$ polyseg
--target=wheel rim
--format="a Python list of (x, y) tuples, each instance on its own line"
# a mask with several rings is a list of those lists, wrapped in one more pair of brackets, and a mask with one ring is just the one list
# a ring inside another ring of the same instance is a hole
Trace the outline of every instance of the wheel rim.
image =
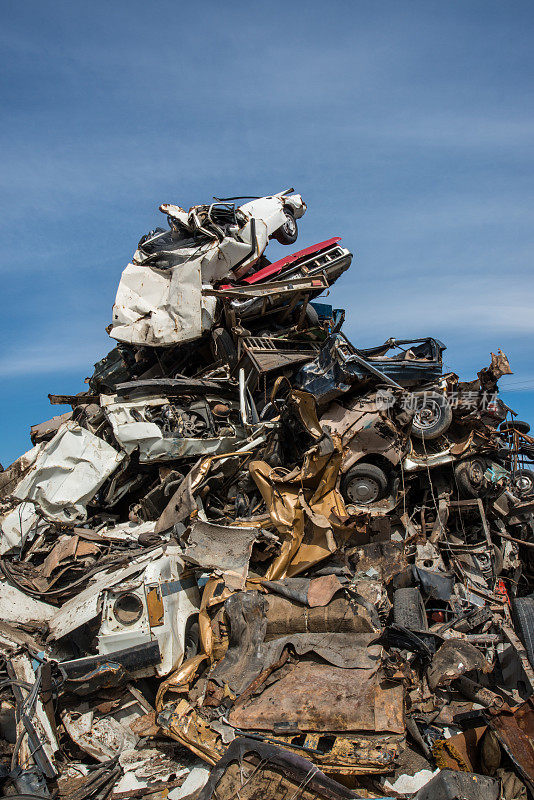
[(346, 489), (347, 495), (351, 502), (358, 504), (368, 504), (373, 502), (379, 497), (380, 489), (378, 482), (369, 476), (358, 476), (351, 480)]
[(480, 463), (476, 462), (471, 466), (470, 475), (470, 479), (473, 484), (478, 486), (483, 482), (484, 476), (484, 468)]
[(416, 411), (413, 422), (417, 428), (423, 431), (431, 429), (441, 417), (441, 405), (435, 400), (431, 399), (427, 399), (424, 406), (423, 406)]
[(286, 221), (284, 227), (287, 234), (292, 235), (296, 232), (296, 222), (292, 215), (286, 213)]
[(531, 493), (533, 489), (533, 485), (532, 481), (529, 477), (525, 476), (518, 476), (515, 481), (515, 485), (521, 493), (525, 494), (527, 493)]

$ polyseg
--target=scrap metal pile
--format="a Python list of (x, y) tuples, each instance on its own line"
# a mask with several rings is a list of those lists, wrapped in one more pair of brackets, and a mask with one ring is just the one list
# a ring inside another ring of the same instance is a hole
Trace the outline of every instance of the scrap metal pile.
[(500, 350), (470, 383), (443, 369), (444, 344), (433, 338), (388, 341), (369, 350), (357, 347), (341, 332), (345, 313), (318, 299), (350, 266), (352, 255), (335, 237), (272, 263), (263, 255), (271, 238), (292, 245), (306, 206), (291, 190), (266, 198), (230, 198), (190, 209), (162, 205), (169, 224), (144, 236), (121, 278), (108, 333), (118, 342), (76, 396), (49, 395), (51, 402), (72, 409), (30, 429), (33, 447), (0, 474), (0, 646), (1, 650), (0, 779), (4, 796), (101, 800), (131, 798), (166, 799), (413, 797), (425, 798), (527, 798), (534, 790), (534, 598), (533, 592), (534, 475), (528, 466), (534, 451), (534, 438), (498, 396), (498, 380), (511, 369)]

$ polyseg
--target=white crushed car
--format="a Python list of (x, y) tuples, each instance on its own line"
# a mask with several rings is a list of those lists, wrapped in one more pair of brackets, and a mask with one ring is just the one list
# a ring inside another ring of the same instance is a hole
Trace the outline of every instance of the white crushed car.
[(157, 229), (142, 238), (131, 262), (122, 273), (113, 309), (113, 320), (109, 328), (110, 336), (123, 343), (141, 346), (170, 346), (195, 339), (213, 326), (217, 298), (203, 295), (203, 286), (211, 287), (225, 277), (241, 278), (259, 261), (271, 237), (285, 244), (296, 242), (298, 233), (296, 220), (305, 214), (306, 205), (300, 196), (288, 190), (271, 196), (254, 199), (236, 208), (234, 203), (223, 201), (193, 207), (187, 211), (173, 204), (161, 204), (160, 209), (167, 217), (170, 230)]

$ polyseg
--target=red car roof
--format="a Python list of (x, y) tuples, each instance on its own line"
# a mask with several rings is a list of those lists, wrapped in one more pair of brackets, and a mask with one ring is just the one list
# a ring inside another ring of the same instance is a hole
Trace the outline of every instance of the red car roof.
[(253, 284), (260, 281), (277, 274), (285, 267), (302, 258), (325, 249), (341, 241), (341, 237), (335, 237), (311, 246), (288, 256), (267, 266), (255, 273), (243, 279), (240, 283)]

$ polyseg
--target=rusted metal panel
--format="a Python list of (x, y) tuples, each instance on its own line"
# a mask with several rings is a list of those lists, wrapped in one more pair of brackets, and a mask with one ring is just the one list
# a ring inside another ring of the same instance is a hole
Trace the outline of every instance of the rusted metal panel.
[(230, 723), (241, 730), (257, 730), (282, 732), (315, 731), (359, 731), (404, 733), (403, 686), (381, 683), (375, 670), (342, 669), (328, 665), (303, 661), (289, 669), (278, 681), (265, 689), (259, 697), (250, 700), (242, 706), (237, 703), (229, 716)]
[(512, 760), (517, 769), (532, 791), (534, 790), (534, 704), (529, 700), (518, 707), (509, 711), (504, 711), (487, 717), (489, 724), (496, 734), (502, 747)]
[(159, 588), (157, 586), (149, 589), (146, 594), (147, 606), (150, 627), (153, 628), (163, 625), (164, 619), (164, 607)]

